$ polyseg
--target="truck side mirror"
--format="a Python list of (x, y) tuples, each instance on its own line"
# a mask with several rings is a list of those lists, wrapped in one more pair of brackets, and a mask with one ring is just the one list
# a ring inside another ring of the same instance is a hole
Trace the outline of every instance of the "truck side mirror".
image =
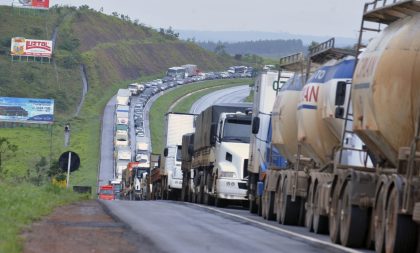
[(193, 145), (189, 144), (191, 145), (188, 145), (188, 154), (192, 156), (194, 152), (194, 148)]
[(252, 134), (258, 134), (260, 126), (260, 118), (258, 117), (254, 117), (252, 123)]
[(213, 145), (216, 143), (217, 133), (217, 124), (213, 124), (211, 125), (210, 134), (210, 144)]
[(347, 83), (343, 81), (339, 81), (337, 84), (336, 93), (335, 105), (338, 106), (343, 106), (345, 102), (346, 93)]
[(344, 115), (344, 108), (340, 106), (337, 106), (335, 110), (335, 118), (343, 119)]
[(165, 148), (164, 151), (164, 157), (167, 157), (168, 155), (168, 148)]

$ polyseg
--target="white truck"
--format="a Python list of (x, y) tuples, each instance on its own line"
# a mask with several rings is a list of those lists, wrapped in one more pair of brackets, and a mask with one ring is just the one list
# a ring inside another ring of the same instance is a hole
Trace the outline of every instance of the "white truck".
[(279, 80), (279, 71), (271, 70), (267, 67), (258, 77), (255, 82), (254, 89), (252, 132), (250, 143), (250, 150), (248, 168), (248, 191), (249, 207), (252, 212), (262, 211), (261, 207), (262, 195), (262, 189), (264, 189), (264, 179), (268, 178), (273, 170), (277, 170), (285, 166), (285, 159), (280, 155), (278, 150), (271, 146), (271, 115), (278, 90), (286, 83), (289, 78), (293, 76), (293, 72), (282, 71)]
[(188, 64), (180, 66), (185, 69), (186, 76), (189, 77), (196, 76), (198, 71), (197, 65), (191, 64)]
[(121, 105), (130, 105), (130, 101), (131, 93), (129, 89), (119, 89), (117, 93), (116, 100), (116, 106)]
[(239, 104), (225, 104), (213, 105), (208, 108), (199, 114), (196, 119), (196, 129), (194, 139), (192, 164), (194, 189), (192, 198), (194, 202), (200, 203), (211, 204), (214, 202), (218, 206), (225, 206), (231, 201), (242, 202), (245, 206), (247, 203), (247, 180), (246, 182), (249, 153), (249, 145), (251, 130), (251, 118), (252, 104), (243, 103)]
[(128, 133), (117, 133), (116, 131), (115, 135), (114, 142), (115, 149), (116, 148), (123, 146), (129, 146), (129, 140)]
[(161, 182), (153, 182), (154, 184), (158, 184), (162, 187), (163, 197), (165, 199), (178, 199), (181, 197), (182, 181), (181, 158), (182, 142), (182, 138), (184, 134), (190, 133), (194, 132), (194, 122), (195, 116), (194, 114), (180, 113), (176, 113), (170, 112), (165, 115), (165, 134), (164, 138), (165, 142), (164, 152), (163, 167), (160, 172), (160, 178)]
[(130, 147), (128, 146), (120, 146), (116, 148), (115, 155), (115, 167), (116, 165), (115, 172), (115, 177), (120, 180), (122, 179), (122, 173), (124, 169), (126, 169), (127, 166), (129, 162), (131, 162), (132, 153)]
[(136, 159), (134, 160), (139, 161), (141, 158), (142, 160), (142, 155), (148, 157), (149, 150), (149, 146), (147, 142), (136, 142)]
[(139, 95), (145, 88), (146, 87), (142, 84), (137, 83), (133, 83), (128, 85), (128, 88), (131, 93), (131, 95)]
[(116, 124), (123, 124), (128, 125), (129, 121), (129, 106), (125, 105), (117, 105), (116, 112)]

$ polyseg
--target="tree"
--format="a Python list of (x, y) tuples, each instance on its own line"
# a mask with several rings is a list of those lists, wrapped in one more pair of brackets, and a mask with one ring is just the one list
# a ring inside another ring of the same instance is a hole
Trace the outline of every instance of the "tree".
[(112, 16), (117, 17), (119, 16), (118, 12), (112, 12)]
[(225, 45), (221, 42), (219, 41), (216, 46), (214, 50), (215, 53), (221, 55), (222, 55), (226, 54), (225, 47)]
[(47, 166), (48, 164), (46, 159), (43, 155), (40, 160), (36, 163), (34, 168), (28, 173), (30, 181), (35, 185), (38, 186), (42, 185), (47, 177), (48, 173), (48, 169)]
[(7, 138), (3, 137), (0, 137), (0, 175), (3, 174), (4, 167), (4, 162), (11, 158), (15, 156), (15, 152), (17, 151), (18, 147), (10, 142)]

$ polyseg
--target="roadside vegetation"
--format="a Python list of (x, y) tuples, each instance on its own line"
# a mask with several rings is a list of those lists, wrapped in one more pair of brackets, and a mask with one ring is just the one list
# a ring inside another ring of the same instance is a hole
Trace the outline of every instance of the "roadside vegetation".
[(57, 206), (65, 204), (79, 200), (86, 199), (87, 195), (82, 195), (67, 191), (56, 186), (48, 185), (40, 187), (27, 183), (0, 183), (0, 198), (1, 202), (0, 209), (0, 252), (19, 253), (22, 251), (22, 239), (20, 235), (22, 229), (28, 228), (29, 225), (40, 217), (49, 213)]
[[(163, 95), (156, 100), (151, 108), (149, 115), (150, 115), (149, 124), (151, 135), (152, 148), (152, 152), (156, 153), (160, 153), (163, 149), (164, 121), (164, 115), (168, 111), (172, 104), (187, 94), (196, 91), (200, 90), (204, 88), (211, 88), (218, 87), (219, 89), (226, 88), (239, 85), (249, 84), (251, 81), (248, 79), (226, 79), (222, 80), (207, 81), (203, 82), (192, 85), (180, 87), (175, 90)], [(189, 103), (191, 108), (191, 106), (194, 101), (200, 97), (196, 94), (193, 94), (195, 100), (193, 100), (188, 97), (177, 105), (172, 111), (176, 111), (181, 108), (182, 112), (189, 111), (189, 107), (186, 111), (186, 109)], [(209, 89), (200, 94), (203, 96), (211, 91)]]

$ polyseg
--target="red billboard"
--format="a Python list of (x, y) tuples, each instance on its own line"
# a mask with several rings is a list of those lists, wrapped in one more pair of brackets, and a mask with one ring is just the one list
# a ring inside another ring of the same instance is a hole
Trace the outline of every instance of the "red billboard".
[(42, 57), (46, 57), (51, 58), (52, 54), (52, 41), (46, 40), (37, 40), (21, 38), (22, 37), (15, 37), (17, 38), (12, 38), (11, 45), (11, 55), (16, 56), (27, 56)]
[(32, 0), (32, 7), (41, 8), (49, 8), (49, 0)]
[(19, 2), (23, 7), (30, 8), (35, 8), (48, 9), (49, 7), (49, 1), (51, 0), (19, 0)]

